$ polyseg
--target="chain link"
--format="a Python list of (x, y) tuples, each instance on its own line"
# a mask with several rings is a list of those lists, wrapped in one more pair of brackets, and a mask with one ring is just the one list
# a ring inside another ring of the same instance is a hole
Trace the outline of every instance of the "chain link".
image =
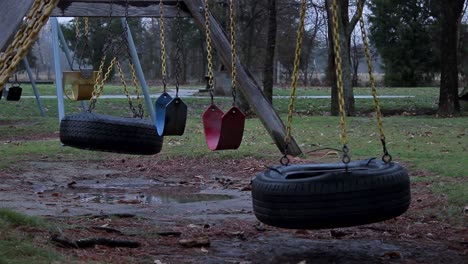
[(26, 55), (39, 36), (39, 32), (46, 23), (50, 15), (60, 0), (35, 0), (30, 10), (27, 14), (20, 28), (17, 32), (11, 44), (6, 49), (4, 53), (0, 55), (0, 92), (8, 80), (9, 76), (14, 72), (16, 67), (19, 63)]
[(205, 22), (206, 44), (207, 53), (208, 75), (208, 86), (210, 94), (211, 99), (211, 103), (213, 106), (214, 102), (214, 89), (213, 85), (214, 79), (213, 69), (212, 54), (212, 42), (211, 37), (210, 22), (209, 18), (210, 14), (209, 9), (209, 5), (208, 0), (205, 0), (204, 10)]
[(338, 92), (339, 107), (340, 115), (341, 135), (341, 139), (343, 146), (343, 162), (346, 164), (350, 162), (350, 159), (348, 154), (349, 150), (347, 146), (347, 138), (346, 117), (344, 96), (344, 92), (342, 72), (341, 46), (339, 32), (338, 33), (339, 28), (338, 11), (337, 0), (333, 0), (332, 3), (333, 40), (335, 63), (335, 69)]
[(358, 9), (359, 21), (361, 33), (365, 54), (366, 61), (368, 69), (369, 79), (371, 87), (373, 99), (374, 106), (376, 114), (377, 122), (380, 138), (383, 148), (383, 155), (382, 160), (388, 163), (392, 160), (392, 158), (388, 151), (386, 147), (386, 141), (383, 124), (381, 111), (374, 77), (369, 45), (364, 22), (363, 13), (363, 9), (364, 1), (359, 1), (358, 5)]
[(236, 80), (237, 76), (236, 67), (236, 61), (237, 57), (236, 50), (236, 42), (235, 21), (235, 11), (234, 0), (230, 0), (230, 33), (231, 41), (230, 39), (231, 51), (231, 83), (233, 102), (233, 106), (235, 106), (236, 100), (236, 92), (237, 94), (236, 85)]
[(167, 80), (166, 81), (167, 73), (166, 52), (165, 35), (164, 20), (163, 5), (164, 7), (163, 0), (160, 0), (159, 5), (160, 18), (159, 19), (160, 35), (161, 55), (161, 64), (163, 88), (164, 92), (166, 92)]
[[(119, 61), (120, 60), (116, 60), (115, 66), (116, 65), (120, 80), (124, 89), (124, 92), (127, 98), (129, 105), (130, 108), (135, 118), (136, 117), (142, 118), (143, 116), (141, 109), (137, 110), (133, 105), (133, 102), (131, 98), (125, 78), (124, 74), (123, 73), (121, 65)], [(137, 77), (133, 78), (132, 79), (133, 83), (137, 92), (137, 97), (138, 103), (142, 103), (139, 99), (138, 84), (135, 78)], [(132, 75), (134, 76), (134, 67), (132, 63), (130, 63), (130, 67), (132, 71)]]
[(286, 129), (286, 135), (284, 139), (286, 145), (284, 151), (283, 157), (280, 161), (282, 165), (286, 165), (289, 163), (289, 159), (287, 158), (289, 143), (290, 145), (292, 134), (292, 124), (294, 108), (295, 101), (296, 97), (296, 93), (298, 77), (299, 73), (300, 59), (302, 47), (302, 42), (304, 31), (305, 16), (307, 11), (306, 0), (301, 0), (301, 9), (300, 14), (299, 25), (297, 33), (296, 45), (294, 62), (294, 66), (292, 75), (293, 77), (291, 85), (290, 101), (288, 107), (288, 113)]
[(133, 84), (135, 88), (136, 99), (138, 108), (138, 114), (135, 116), (138, 117), (143, 118), (144, 114), (144, 110), (141, 95), (140, 97), (139, 87), (139, 83), (136, 75), (136, 71), (133, 63), (130, 63), (130, 69), (131, 71)]
[[(76, 41), (74, 49), (75, 52), (74, 52), (72, 60), (72, 66), (73, 66), (75, 59), (76, 54), (80, 55), (79, 56), (78, 61), (78, 68), (81, 70), (83, 62), (83, 57), (86, 50), (90, 50), (89, 41), (89, 21), (88, 17), (85, 17), (84, 20), (83, 32), (81, 32), (80, 25), (80, 21), (79, 17), (75, 17), (75, 35)], [(83, 43), (84, 43), (79, 51), (79, 47), (82, 42)]]
[(179, 85), (180, 75), (182, 71), (181, 64), (182, 39), (181, 28), (181, 13), (180, 2), (181, 1), (177, 0), (176, 4), (177, 8), (176, 23), (176, 63), (175, 74), (175, 78), (176, 84), (175, 82), (176, 90), (176, 97), (178, 97), (179, 89)]
[(104, 85), (106, 81), (109, 77), (113, 67), (118, 59), (115, 57), (112, 59), (108, 67), (106, 72), (102, 78), (102, 75), (104, 68), (106, 58), (105, 54), (103, 58), (102, 58), (100, 66), (97, 75), (92, 95), (88, 109), (88, 112), (92, 112), (94, 110), (97, 99), (102, 95), (104, 87)]

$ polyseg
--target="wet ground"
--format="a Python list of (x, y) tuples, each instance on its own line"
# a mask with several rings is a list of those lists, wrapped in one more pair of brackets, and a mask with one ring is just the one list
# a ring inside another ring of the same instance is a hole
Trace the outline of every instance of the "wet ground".
[[(381, 223), (350, 228), (327, 230), (288, 230), (265, 226), (257, 221), (252, 211), (249, 183), (251, 178), (261, 170), (268, 161), (255, 160), (177, 159), (172, 160), (115, 158), (101, 163), (50, 160), (45, 156), (42, 160), (26, 162), (19, 167), (12, 167), (0, 173), (0, 202), (2, 207), (9, 207), (28, 214), (45, 216), (53, 222), (69, 224), (69, 228), (60, 231), (62, 235), (72, 239), (103, 237), (138, 241), (142, 245), (137, 248), (111, 248), (101, 245), (90, 249), (59, 249), (86, 262), (93, 260), (112, 263), (136, 262), (141, 263), (468, 263), (468, 229), (463, 227), (456, 227), (440, 220), (433, 212), (434, 204), (444, 204), (444, 198), (432, 194), (424, 183), (413, 183), (413, 204), (407, 213), (397, 218)], [(187, 246), (180, 240), (200, 240), (208, 240), (208, 244)]]

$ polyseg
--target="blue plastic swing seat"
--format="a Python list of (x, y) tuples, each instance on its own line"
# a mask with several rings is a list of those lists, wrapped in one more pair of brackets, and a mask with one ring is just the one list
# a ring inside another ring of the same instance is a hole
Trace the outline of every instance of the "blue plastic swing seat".
[(185, 130), (187, 115), (187, 105), (178, 97), (172, 98), (168, 93), (164, 92), (155, 102), (155, 110), (156, 118), (155, 123), (157, 132), (159, 136), (178, 135), (183, 135)]
[(206, 142), (210, 150), (220, 150), (237, 149), (240, 145), (243, 137), (243, 133), (245, 125), (245, 116), (240, 109), (234, 106), (225, 113), (216, 106), (211, 104), (204, 112), (202, 117)]

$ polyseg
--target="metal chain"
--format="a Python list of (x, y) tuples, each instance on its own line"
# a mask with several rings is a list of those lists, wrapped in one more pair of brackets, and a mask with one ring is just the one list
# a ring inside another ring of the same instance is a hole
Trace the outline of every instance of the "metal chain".
[(213, 106), (214, 102), (214, 91), (213, 82), (214, 76), (213, 72), (212, 51), (211, 34), (209, 16), (210, 16), (209, 9), (209, 5), (208, 0), (205, 0), (204, 12), (205, 20), (206, 46), (207, 44), (207, 53), (208, 75), (208, 85), (211, 99), (211, 103)]
[(383, 124), (381, 111), (374, 77), (369, 45), (364, 22), (363, 13), (363, 6), (364, 2), (359, 0), (358, 6), (359, 18), (359, 22), (361, 31), (361, 35), (363, 43), (368, 71), (370, 84), (371, 86), (374, 106), (377, 120), (378, 128), (383, 149), (383, 153), (382, 160), (387, 163), (392, 161), (392, 157), (388, 151), (386, 147), (386, 141)]
[(138, 113), (136, 116), (136, 117), (143, 118), (144, 114), (144, 110), (141, 95), (140, 97), (139, 86), (140, 86), (136, 75), (136, 71), (133, 63), (130, 63), (129, 62), (131, 71), (133, 84), (135, 88), (136, 99), (138, 108)]
[[(80, 32), (80, 26), (79, 17), (75, 17), (75, 30), (76, 42), (74, 50), (75, 50), (72, 61), (72, 66), (75, 59), (75, 54), (79, 54), (78, 65), (78, 67), (81, 71), (81, 67), (83, 62), (83, 57), (86, 50), (90, 50), (89, 41), (89, 21), (88, 17), (84, 17), (84, 26), (83, 33)], [(78, 51), (78, 46), (84, 42), (83, 46), (82, 46), (80, 51)]]
[[(120, 37), (121, 39), (121, 43), (117, 51), (116, 55), (120, 53), (120, 49), (125, 48), (132, 76), (132, 82), (135, 88), (136, 99), (137, 103), (138, 111), (134, 107), (132, 99), (125, 83), (124, 87), (124, 91), (128, 100), (130, 110), (131, 110), (135, 117), (143, 118), (144, 114), (144, 110), (141, 97), (140, 97), (138, 80), (136, 76), (136, 72), (133, 63), (131, 59), (131, 54), (129, 45), (127, 37), (129, 24), (128, 22), (129, 4), (128, 0), (127, 0), (125, 7), (125, 21), (124, 30)], [(121, 76), (121, 82), (125, 81), (123, 73), (119, 76)], [(120, 71), (122, 71), (120, 64), (118, 65)]]
[(16, 34), (11, 44), (6, 49), (4, 53), (0, 55), (0, 92), (8, 80), (9, 76), (15, 71), (16, 67), (19, 63), (26, 55), (39, 36), (39, 32), (46, 23), (50, 15), (60, 0), (35, 0), (30, 10), (23, 21), (22, 25)]
[(341, 135), (341, 139), (343, 146), (343, 154), (342, 161), (346, 164), (350, 162), (349, 151), (347, 144), (346, 114), (345, 109), (344, 92), (342, 72), (342, 62), (341, 55), (340, 38), (338, 30), (338, 11), (337, 0), (333, 0), (332, 3), (333, 41), (334, 48), (335, 62), (335, 68), (337, 83), (338, 93), (339, 107), (340, 115)]
[(113, 67), (118, 59), (114, 56), (108, 67), (106, 72), (102, 78), (102, 75), (106, 59), (106, 55), (105, 54), (103, 58), (102, 58), (95, 82), (94, 88), (92, 94), (92, 95), (88, 109), (88, 112), (92, 112), (94, 110), (97, 99), (101, 96), (103, 91), (104, 85), (106, 81), (109, 77)]
[(295, 55), (293, 73), (293, 77), (291, 85), (290, 101), (288, 107), (288, 113), (286, 131), (286, 135), (284, 139), (286, 145), (284, 150), (283, 157), (279, 160), (282, 165), (289, 165), (289, 159), (287, 156), (288, 152), (288, 148), (291, 141), (292, 129), (292, 123), (294, 107), (296, 96), (297, 82), (298, 80), (300, 59), (302, 47), (302, 42), (304, 31), (305, 16), (307, 9), (306, 0), (301, 0), (301, 9), (300, 13), (299, 26), (297, 32)]
[(160, 35), (161, 55), (161, 61), (162, 75), (163, 89), (165, 93), (167, 84), (166, 80), (167, 72), (166, 54), (165, 41), (164, 16), (163, 9), (164, 3), (163, 5), (163, 0), (160, 0), (159, 4), (160, 12), (159, 24), (160, 30)]
[[(124, 89), (124, 92), (126, 96), (131, 110), (135, 118), (136, 117), (142, 118), (142, 112), (138, 110), (133, 106), (133, 102), (130, 95), (128, 88), (128, 86), (126, 82), (125, 77), (123, 73), (121, 65), (119, 61), (117, 59), (115, 64), (117, 68), (120, 79), (121, 82)], [(135, 81), (135, 79), (132, 79), (137, 91), (137, 84)], [(132, 65), (129, 67), (133, 68), (133, 64), (129, 64)]]
[(236, 47), (235, 16), (235, 11), (234, 0), (230, 0), (230, 35), (231, 39), (230, 43), (231, 47), (231, 83), (233, 102), (233, 106), (235, 106), (236, 100), (236, 92), (237, 94), (236, 87), (236, 80), (237, 76), (236, 67), (236, 57), (237, 59), (236, 51)]
[(175, 78), (176, 84), (175, 82), (176, 90), (176, 98), (178, 97), (179, 89), (179, 83), (180, 75), (182, 71), (181, 64), (181, 56), (182, 46), (181, 23), (180, 2), (181, 1), (177, 0), (176, 4), (177, 8), (176, 23), (176, 63), (175, 74)]

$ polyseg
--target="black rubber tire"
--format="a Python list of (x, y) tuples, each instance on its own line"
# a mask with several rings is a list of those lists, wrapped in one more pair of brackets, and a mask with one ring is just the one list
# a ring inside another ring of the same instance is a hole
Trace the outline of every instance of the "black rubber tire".
[(374, 159), (355, 161), (348, 164), (348, 173), (344, 172), (344, 163), (314, 164), (273, 167), (257, 175), (252, 181), (252, 191), (253, 209), (257, 219), (268, 225), (284, 228), (307, 229), (319, 229), (344, 227), (367, 224), (387, 220), (399, 216), (407, 210), (411, 202), (410, 183), (407, 171), (397, 163), (387, 163)]
[(145, 119), (117, 117), (86, 112), (80, 112), (82, 113), (65, 116), (60, 123), (60, 141), (65, 145), (82, 149), (95, 150), (128, 154), (147, 155), (152, 155), (160, 152), (163, 144), (163, 137), (158, 136), (155, 126)]

